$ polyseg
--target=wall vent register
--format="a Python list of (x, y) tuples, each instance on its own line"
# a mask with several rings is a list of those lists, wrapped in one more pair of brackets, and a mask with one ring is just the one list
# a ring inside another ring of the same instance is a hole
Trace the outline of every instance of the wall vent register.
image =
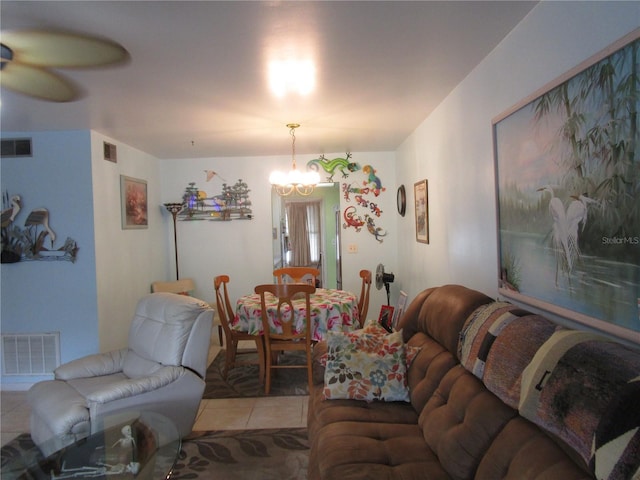
[(1, 139), (1, 145), (0, 156), (4, 158), (5, 157), (32, 157), (32, 142), (31, 138), (20, 138), (18, 139)]
[(51, 374), (60, 364), (59, 332), (51, 333), (19, 334), (2, 334), (2, 375), (42, 375)]

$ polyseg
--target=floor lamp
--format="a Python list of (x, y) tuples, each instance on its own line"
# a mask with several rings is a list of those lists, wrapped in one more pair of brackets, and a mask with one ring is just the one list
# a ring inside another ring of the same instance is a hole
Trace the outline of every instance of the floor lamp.
[(171, 213), (173, 221), (174, 243), (175, 254), (176, 276), (176, 280), (179, 280), (178, 253), (177, 238), (177, 233), (176, 222), (177, 214), (182, 210), (183, 206), (181, 203), (165, 203), (164, 207)]

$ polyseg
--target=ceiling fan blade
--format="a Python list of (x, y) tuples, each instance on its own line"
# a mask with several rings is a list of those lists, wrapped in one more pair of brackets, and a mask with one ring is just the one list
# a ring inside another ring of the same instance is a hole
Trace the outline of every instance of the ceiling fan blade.
[(14, 61), (44, 67), (73, 68), (98, 66), (110, 64), (122, 61), (129, 57), (127, 50), (113, 41), (71, 33), (47, 31), (8, 31), (1, 34), (1, 42), (12, 50)]
[(46, 100), (58, 102), (67, 102), (78, 98), (79, 94), (77, 89), (72, 82), (47, 70), (35, 67), (12, 62), (6, 65), (0, 72), (0, 84), (1, 86), (22, 94)]

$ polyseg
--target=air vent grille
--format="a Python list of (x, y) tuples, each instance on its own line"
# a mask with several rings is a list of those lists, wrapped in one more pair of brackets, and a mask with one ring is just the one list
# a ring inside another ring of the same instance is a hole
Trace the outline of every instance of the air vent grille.
[(3, 375), (40, 375), (53, 373), (53, 370), (60, 365), (59, 332), (51, 333), (21, 334), (6, 334), (2, 335), (2, 355)]
[(0, 157), (32, 157), (32, 142), (31, 138), (21, 138), (19, 139), (2, 139), (1, 142)]
[(104, 159), (112, 162), (117, 163), (117, 150), (116, 145), (106, 142), (104, 142)]

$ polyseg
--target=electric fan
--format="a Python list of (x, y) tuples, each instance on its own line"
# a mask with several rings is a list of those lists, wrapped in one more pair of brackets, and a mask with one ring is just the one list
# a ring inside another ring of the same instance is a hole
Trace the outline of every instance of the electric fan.
[(387, 296), (387, 305), (390, 305), (390, 289), (389, 284), (393, 282), (395, 278), (394, 273), (385, 273), (383, 264), (380, 264), (377, 266), (375, 280), (376, 287), (379, 291), (384, 284), (386, 290)]

